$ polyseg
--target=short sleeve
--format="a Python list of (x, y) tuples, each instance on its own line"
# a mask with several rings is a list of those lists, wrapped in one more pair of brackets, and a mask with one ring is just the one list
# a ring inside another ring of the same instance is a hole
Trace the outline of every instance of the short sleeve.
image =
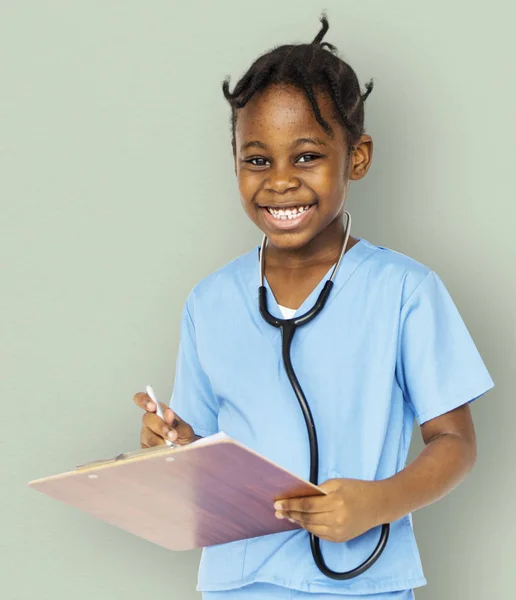
[(430, 270), (405, 302), (401, 310), (396, 374), (398, 382), (415, 415), (418, 425), (474, 400), (493, 387), (494, 383), (457, 308), (442, 281), (435, 272)]
[(196, 334), (194, 324), (187, 301), (183, 307), (180, 331), (180, 340), (176, 364), (175, 382), (169, 406), (183, 419), (191, 425), (195, 433), (203, 437), (214, 434), (218, 432), (218, 402), (211, 388), (209, 380), (200, 363), (197, 351)]

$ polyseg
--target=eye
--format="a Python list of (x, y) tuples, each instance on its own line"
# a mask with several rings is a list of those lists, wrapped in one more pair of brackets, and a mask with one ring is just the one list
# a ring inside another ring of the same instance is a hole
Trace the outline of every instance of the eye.
[(262, 157), (256, 157), (254, 158), (248, 159), (244, 162), (252, 164), (254, 166), (265, 166), (262, 164), (258, 164), (252, 162), (257, 160), (260, 161), (260, 160), (264, 161), (267, 160)]
[[(307, 157), (305, 156), (314, 157), (315, 159), (319, 158), (319, 155), (314, 154), (310, 153), (305, 153), (299, 158)], [(311, 160), (307, 162), (314, 162)], [(306, 162), (305, 160), (304, 162)]]
[[(262, 164), (257, 164), (252, 161), (264, 161), (268, 160), (262, 157), (255, 157), (253, 158), (247, 159), (245, 162), (253, 165), (258, 167), (265, 166), (262, 162)], [(309, 162), (313, 162), (313, 159), (317, 159), (321, 157), (320, 156), (316, 154), (310, 153), (306, 153), (302, 155), (301, 155), (298, 160), (302, 158), (308, 157), (312, 157), (312, 160), (307, 161), (303, 161), (304, 163)]]

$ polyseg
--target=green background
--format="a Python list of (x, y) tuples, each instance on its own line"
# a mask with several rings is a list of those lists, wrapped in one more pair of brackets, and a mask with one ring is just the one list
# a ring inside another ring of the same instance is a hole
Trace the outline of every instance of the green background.
[[(328, 1), (314, 4), (295, 1), (227, 2), (117, 1), (3, 1), (0, 6), (0, 245), (1, 276), (0, 595), (1, 600), (138, 600), (142, 598), (194, 598), (199, 552), (171, 553), (27, 488), (27, 481), (73, 468), (74, 464), (139, 447), (140, 414), (131, 397), (151, 382), (163, 402), (172, 393), (181, 307), (191, 287), (207, 274), (261, 241), (260, 233), (241, 210), (231, 155), (228, 107), (220, 89), (224, 75), (231, 74), (230, 90), (256, 57), (277, 44), (310, 42), (320, 29), (319, 14), (326, 7), (331, 28), (325, 37), (355, 69), (363, 86), (373, 76), (376, 86), (366, 103), (366, 127), (375, 142), (373, 165), (367, 177), (351, 186), (347, 208), (353, 216), (353, 234), (412, 256), (438, 273), (450, 291), (497, 386), (472, 406), (480, 451), (476, 468), (463, 484), (443, 500), (413, 514), (428, 586), (416, 590), (417, 600), (512, 599), (515, 526), (511, 504), (516, 493), (513, 440), (516, 407), (512, 382), (515, 362), (514, 203), (514, 4), (507, 2)], [(416, 425), (410, 461), (423, 447)]]

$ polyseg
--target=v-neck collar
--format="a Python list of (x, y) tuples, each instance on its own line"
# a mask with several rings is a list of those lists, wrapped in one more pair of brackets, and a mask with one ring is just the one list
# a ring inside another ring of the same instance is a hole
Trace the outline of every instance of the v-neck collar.
[[(333, 302), (354, 272), (362, 262), (375, 252), (379, 248), (369, 243), (366, 239), (357, 237), (358, 241), (354, 246), (345, 252), (334, 280), (334, 284), (329, 296), (324, 311)], [(260, 255), (261, 245), (257, 245), (247, 256), (245, 273), (252, 303), (251, 311), (256, 323), (265, 335), (270, 336), (272, 340), (277, 340), (280, 333), (278, 329), (268, 324), (260, 315), (258, 300), (258, 289), (260, 285)], [(300, 316), (312, 308), (318, 297), (324, 285), (331, 275), (334, 265), (333, 265), (296, 311), (296, 316)], [(267, 291), (267, 304), (271, 315), (280, 318), (284, 318), (266, 277), (263, 281)], [(310, 323), (299, 328), (299, 334), (296, 333), (296, 337), (310, 329)], [(312, 323), (316, 323), (316, 318)]]
[[(309, 310), (316, 301), (325, 283), (330, 277), (335, 265), (332, 265), (324, 275), (316, 286), (303, 302), (300, 307), (296, 309), (295, 316), (300, 316)], [(264, 285), (267, 291), (267, 302), (269, 311), (274, 317), (284, 318), (278, 303), (266, 276), (264, 276)], [(344, 259), (338, 269), (342, 268)], [(258, 259), (259, 257), (259, 250), (258, 252)], [(336, 281), (335, 277), (334, 284)]]

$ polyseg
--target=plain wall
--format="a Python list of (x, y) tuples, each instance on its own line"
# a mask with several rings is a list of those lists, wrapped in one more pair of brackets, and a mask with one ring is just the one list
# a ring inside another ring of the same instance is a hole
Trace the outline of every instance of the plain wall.
[[(140, 413), (131, 397), (151, 382), (161, 400), (169, 401), (173, 386), (181, 307), (189, 291), (202, 277), (260, 242), (261, 235), (241, 209), (231, 154), (228, 106), (220, 88), (224, 76), (231, 74), (230, 89), (258, 55), (279, 44), (310, 42), (319, 31), (321, 10), (327, 9), (330, 27), (326, 37), (355, 69), (363, 86), (373, 76), (376, 86), (366, 103), (366, 129), (375, 142), (373, 164), (367, 178), (351, 185), (347, 208), (353, 216), (353, 234), (412, 256), (438, 273), (450, 291), (497, 386), (472, 405), (479, 447), (477, 466), (463, 484), (440, 502), (414, 513), (414, 524), (428, 585), (416, 591), (417, 600), (512, 599), (515, 526), (512, 500), (516, 495), (513, 436), (516, 407), (512, 382), (515, 363), (514, 164), (515, 105), (513, 3), (433, 0), (423, 3), (410, 0), (308, 3), (296, 1), (227, 2), (119, 1), (3, 1), (0, 5), (0, 129), (1, 391), (0, 599), (102, 600), (201, 597), (194, 589), (200, 552), (171, 553), (27, 488), (27, 481), (71, 469), (78, 463), (139, 447)], [(409, 461), (423, 448), (416, 425)]]

